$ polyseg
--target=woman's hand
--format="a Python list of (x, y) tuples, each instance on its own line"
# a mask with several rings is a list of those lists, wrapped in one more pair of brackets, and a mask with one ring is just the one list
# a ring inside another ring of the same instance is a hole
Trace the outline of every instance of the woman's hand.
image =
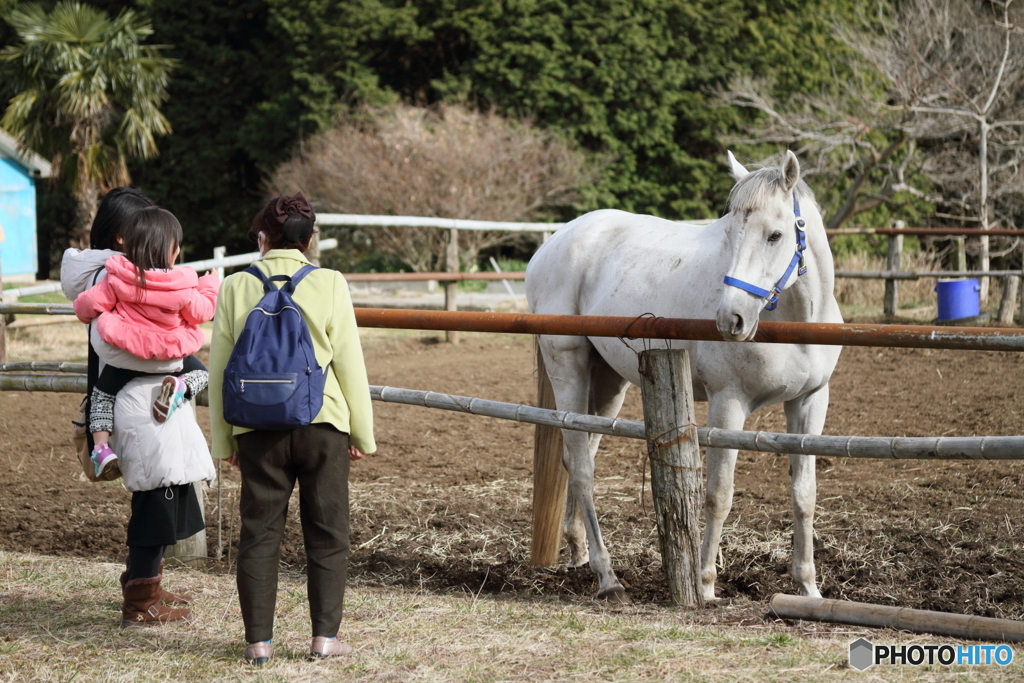
[(355, 446), (350, 446), (349, 451), (349, 456), (351, 461), (355, 461), (363, 459), (367, 456)]
[(240, 469), (238, 452), (234, 451), (230, 457), (225, 460), (228, 464), (235, 466)]

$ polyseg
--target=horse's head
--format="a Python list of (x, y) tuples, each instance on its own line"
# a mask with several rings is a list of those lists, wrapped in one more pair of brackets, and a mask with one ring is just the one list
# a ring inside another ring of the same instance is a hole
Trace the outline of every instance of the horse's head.
[(799, 182), (800, 170), (798, 158), (788, 150), (781, 166), (764, 168), (751, 172), (742, 166), (730, 152), (729, 159), (733, 175), (737, 182), (731, 193), (727, 228), (732, 254), (717, 315), (717, 329), (724, 338), (731, 340), (751, 340), (756, 332), (760, 313), (765, 308), (772, 310), (779, 293), (795, 281), (803, 265), (802, 256), (806, 240), (800, 208), (800, 199), (804, 200), (805, 210), (816, 211), (806, 186)]

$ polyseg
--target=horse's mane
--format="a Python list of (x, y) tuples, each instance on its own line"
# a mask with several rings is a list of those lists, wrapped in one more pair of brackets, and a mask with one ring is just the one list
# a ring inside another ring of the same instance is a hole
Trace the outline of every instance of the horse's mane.
[[(770, 200), (783, 192), (785, 187), (782, 168), (777, 166), (770, 166), (753, 171), (736, 183), (730, 194), (729, 205), (729, 211), (759, 210), (767, 206)], [(799, 180), (795, 189), (799, 196), (814, 201), (813, 192), (803, 180)]]

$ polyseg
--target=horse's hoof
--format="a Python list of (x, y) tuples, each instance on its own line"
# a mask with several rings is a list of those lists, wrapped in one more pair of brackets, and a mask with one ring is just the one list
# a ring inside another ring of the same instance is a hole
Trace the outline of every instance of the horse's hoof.
[(620, 604), (629, 604), (630, 600), (624, 588), (619, 586), (597, 593), (597, 599), (606, 600), (611, 603)]

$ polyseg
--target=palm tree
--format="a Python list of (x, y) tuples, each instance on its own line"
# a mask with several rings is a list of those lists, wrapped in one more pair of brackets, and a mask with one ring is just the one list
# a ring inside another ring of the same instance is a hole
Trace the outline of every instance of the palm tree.
[(169, 73), (175, 61), (161, 54), (165, 47), (140, 44), (153, 32), (150, 23), (131, 9), (122, 10), (114, 19), (89, 5), (63, 0), (49, 14), (39, 5), (20, 5), (3, 16), (17, 34), (17, 41), (0, 52), (0, 67), (15, 92), (0, 124), (26, 147), (50, 158), (58, 177), (65, 182), (77, 200), (77, 242), (88, 247), (90, 225), (95, 214), (101, 192), (130, 183), (126, 160), (130, 157), (148, 158), (158, 154), (155, 137), (171, 133), (171, 126), (158, 107), (166, 100)]

